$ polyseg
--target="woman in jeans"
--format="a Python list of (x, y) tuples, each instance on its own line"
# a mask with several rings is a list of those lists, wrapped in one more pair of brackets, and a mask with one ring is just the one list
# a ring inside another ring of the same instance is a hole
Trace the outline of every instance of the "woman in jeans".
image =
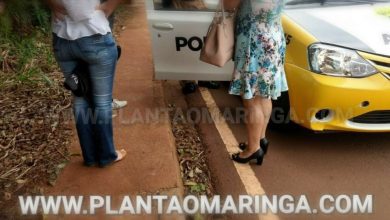
[(55, 57), (63, 73), (65, 78), (71, 75), (80, 61), (84, 62), (88, 65), (91, 88), (91, 100), (88, 100), (84, 97), (74, 97), (73, 107), (75, 116), (77, 131), (85, 165), (88, 166), (98, 165), (103, 167), (123, 159), (126, 154), (124, 150), (115, 150), (113, 139), (112, 116), (112, 96), (113, 80), (117, 61), (117, 50), (115, 41), (112, 35), (107, 18), (114, 10), (121, 0), (109, 0), (101, 5), (99, 0), (47, 0), (48, 3), (53, 13), (52, 29), (53, 33), (53, 45)]
[(241, 95), (247, 114), (246, 123), (248, 135), (248, 144), (241, 143), (239, 146), (243, 152), (232, 155), (233, 160), (240, 163), (247, 163), (252, 160), (257, 160), (258, 165), (262, 165), (263, 157), (267, 152), (268, 148), (268, 142), (265, 136), (268, 123), (272, 110), (272, 104), (271, 99), (277, 99), (283, 91), (287, 91), (287, 83), (284, 70), (284, 62), (286, 46), (281, 20), (281, 16), (284, 5), (284, 0), (225, 0), (226, 7), (231, 9), (237, 7), (236, 28), (235, 69), (229, 91), (230, 95)]

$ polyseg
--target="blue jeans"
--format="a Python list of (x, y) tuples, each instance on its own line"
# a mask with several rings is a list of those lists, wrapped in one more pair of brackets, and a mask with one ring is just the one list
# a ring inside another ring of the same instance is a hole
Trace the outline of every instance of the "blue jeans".
[(104, 166), (111, 163), (117, 159), (117, 155), (115, 149), (113, 141), (112, 114), (112, 98), (113, 82), (117, 59), (117, 50), (115, 41), (111, 34), (103, 35), (95, 35), (74, 40), (68, 40), (60, 38), (53, 34), (53, 46), (56, 59), (65, 77), (69, 76), (73, 71), (80, 61), (84, 61), (88, 66), (91, 85), (92, 100), (88, 100), (83, 97), (74, 97), (73, 107), (77, 131), (84, 161), (84, 164), (88, 166), (97, 164)]

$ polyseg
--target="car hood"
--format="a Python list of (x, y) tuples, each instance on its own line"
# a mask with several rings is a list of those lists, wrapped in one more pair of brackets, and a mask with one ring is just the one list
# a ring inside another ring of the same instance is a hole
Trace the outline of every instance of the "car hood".
[(354, 49), (370, 53), (380, 54), (381, 55), (390, 56), (390, 17), (379, 14), (377, 9), (389, 7), (390, 3), (385, 3), (385, 4), (345, 6), (296, 9), (287, 9), (286, 14), (287, 16), (314, 36), (320, 42), (332, 44)]

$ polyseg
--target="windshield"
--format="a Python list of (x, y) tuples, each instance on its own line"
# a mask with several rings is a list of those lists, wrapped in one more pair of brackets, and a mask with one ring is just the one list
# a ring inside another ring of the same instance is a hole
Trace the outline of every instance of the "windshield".
[(315, 5), (319, 6), (324, 5), (322, 6), (329, 5), (329, 6), (336, 5), (343, 5), (362, 4), (368, 4), (385, 3), (389, 3), (390, 1), (390, 0), (286, 0), (286, 5), (289, 6), (294, 6)]

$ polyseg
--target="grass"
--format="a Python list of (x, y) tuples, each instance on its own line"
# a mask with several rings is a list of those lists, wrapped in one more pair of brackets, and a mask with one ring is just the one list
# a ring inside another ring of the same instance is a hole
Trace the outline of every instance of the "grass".
[(14, 1), (5, 1), (6, 8), (4, 13), (0, 15), (0, 90), (20, 84), (30, 84), (33, 86), (43, 82), (48, 85), (52, 85), (51, 81), (47, 74), (55, 72), (57, 68), (50, 44), (51, 40), (50, 25), (50, 13), (40, 0), (22, 1), (18, 0)]
[(46, 76), (52, 72), (56, 71), (57, 67), (52, 53), (50, 44), (46, 43), (50, 41), (49, 37), (44, 36), (42, 37), (20, 38), (15, 37), (8, 39), (2, 39), (0, 44), (1, 54), (0, 64), (1, 68), (0, 70), (2, 78), (0, 85), (0, 87), (5, 86), (6, 81), (8, 85), (13, 84), (28, 83), (33, 85), (42, 81), (51, 86), (50, 79)]

